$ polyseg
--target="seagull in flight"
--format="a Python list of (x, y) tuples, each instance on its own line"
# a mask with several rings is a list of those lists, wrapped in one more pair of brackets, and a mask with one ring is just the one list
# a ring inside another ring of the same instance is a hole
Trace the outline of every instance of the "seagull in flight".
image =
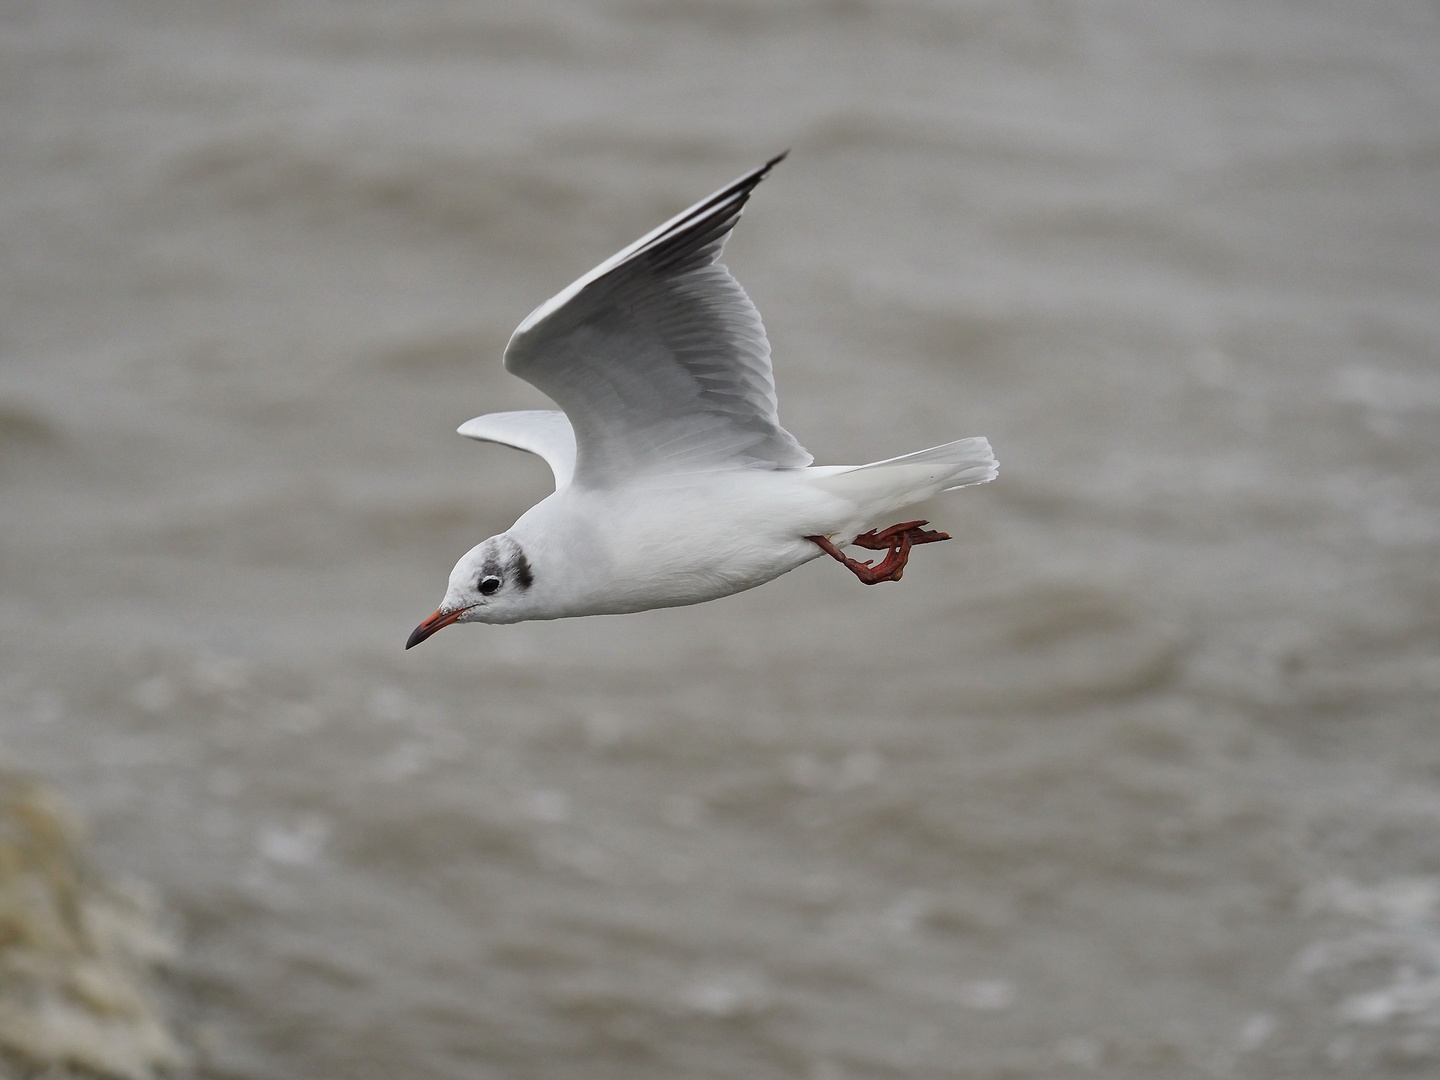
[[(866, 526), (944, 491), (991, 481), (999, 470), (987, 439), (977, 436), (866, 465), (813, 466), (812, 457), (779, 422), (769, 346), (758, 310), (718, 257), (753, 190), (785, 155), (781, 154), (648, 233), (535, 309), (516, 329), (503, 355), (506, 369), (535, 386), (562, 408), (491, 413), (463, 423), (458, 434), (539, 455), (554, 473), (555, 489), (504, 532), (473, 547), (455, 564), (441, 605), (410, 634), (407, 650), (452, 623), (502, 623), (619, 613), (700, 603), (753, 588), (826, 554), (867, 584), (900, 580), (913, 546), (950, 539), (918, 519), (875, 530)], [(850, 545), (887, 553), (878, 563), (856, 560), (840, 550)]]

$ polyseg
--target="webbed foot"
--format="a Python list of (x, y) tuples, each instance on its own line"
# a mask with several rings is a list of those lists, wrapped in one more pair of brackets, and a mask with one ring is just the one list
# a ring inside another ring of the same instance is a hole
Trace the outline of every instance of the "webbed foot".
[(829, 540), (821, 535), (805, 537), (852, 572), (863, 583), (869, 585), (885, 581), (900, 581), (913, 545), (943, 541), (951, 538), (948, 534), (923, 528), (929, 521), (920, 520), (897, 524), (881, 530), (872, 530), (854, 538), (853, 544), (872, 550), (887, 550), (887, 556), (877, 564), (857, 560), (847, 556)]

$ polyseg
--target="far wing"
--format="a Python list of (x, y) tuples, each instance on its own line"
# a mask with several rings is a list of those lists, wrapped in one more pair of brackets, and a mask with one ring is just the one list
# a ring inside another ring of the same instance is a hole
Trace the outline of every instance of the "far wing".
[(515, 332), (505, 352), (505, 367), (557, 401), (573, 425), (577, 446), (576, 483), (607, 486), (638, 472), (734, 467), (799, 468), (813, 459), (779, 423), (768, 342), (757, 309), (718, 258), (750, 194), (783, 154), (682, 213), (600, 265), (534, 311)]
[(505, 445), (538, 455), (545, 460), (554, 474), (557, 490), (569, 484), (574, 473), (576, 456), (576, 443), (574, 433), (564, 413), (556, 410), (527, 410), (488, 414), (469, 420), (457, 429), (459, 434), (472, 439)]

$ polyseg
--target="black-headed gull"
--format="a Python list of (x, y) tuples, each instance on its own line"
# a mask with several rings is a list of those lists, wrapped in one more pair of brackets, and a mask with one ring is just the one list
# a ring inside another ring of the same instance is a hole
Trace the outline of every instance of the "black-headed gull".
[[(985, 437), (969, 438), (864, 466), (812, 466), (812, 457), (779, 423), (769, 347), (758, 310), (718, 258), (750, 195), (783, 154), (688, 209), (607, 260), (531, 313), (513, 334), (503, 356), (506, 368), (550, 396), (564, 411), (497, 412), (467, 421), (458, 433), (540, 455), (554, 472), (556, 489), (504, 533), (481, 542), (455, 564), (443, 602), (409, 637), (408, 649), (453, 622), (503, 623), (635, 611), (703, 602), (750, 589), (828, 553), (868, 584), (899, 580), (912, 546), (949, 538), (917, 520), (862, 534), (867, 524), (944, 491), (990, 481), (999, 469)], [(839, 548), (852, 543), (888, 554), (876, 565), (847, 557)]]

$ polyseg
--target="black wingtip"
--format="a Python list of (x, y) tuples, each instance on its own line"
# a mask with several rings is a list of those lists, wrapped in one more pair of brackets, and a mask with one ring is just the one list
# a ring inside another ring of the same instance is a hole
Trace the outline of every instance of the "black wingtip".
[(768, 174), (774, 167), (785, 159), (791, 151), (787, 148), (769, 159), (765, 163), (739, 178), (728, 188), (719, 192), (713, 202), (718, 203), (724, 198), (732, 197), (743, 192), (747, 196)]
[(790, 152), (789, 147), (771, 158), (747, 177), (751, 189), (765, 178), (772, 169), (786, 158)]
[(752, 192), (774, 167), (786, 158), (791, 151), (787, 148), (758, 167), (736, 179), (727, 187), (718, 192), (703, 204), (697, 204), (693, 211), (708, 211), (729, 201), (738, 199), (742, 206)]

